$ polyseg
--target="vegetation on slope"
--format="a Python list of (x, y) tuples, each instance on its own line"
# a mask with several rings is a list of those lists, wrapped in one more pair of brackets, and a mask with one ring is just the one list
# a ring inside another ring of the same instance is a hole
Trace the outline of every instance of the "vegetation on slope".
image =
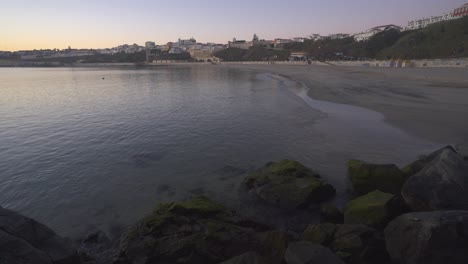
[(394, 30), (385, 31), (375, 35), (367, 41), (359, 42), (355, 41), (352, 37), (343, 39), (324, 39), (316, 41), (308, 40), (303, 43), (295, 43), (287, 44), (284, 48), (293, 51), (302, 51), (307, 52), (310, 56), (320, 60), (362, 59), (366, 58), (385, 59), (428, 59), (468, 57), (468, 17), (434, 24), (423, 29), (411, 31), (401, 32)]
[(230, 48), (216, 52), (215, 56), (225, 61), (270, 61), (272, 60), (277, 61), (281, 61), (288, 60), (290, 55), (290, 50), (279, 50), (269, 49), (261, 47), (252, 47), (248, 50), (237, 48)]

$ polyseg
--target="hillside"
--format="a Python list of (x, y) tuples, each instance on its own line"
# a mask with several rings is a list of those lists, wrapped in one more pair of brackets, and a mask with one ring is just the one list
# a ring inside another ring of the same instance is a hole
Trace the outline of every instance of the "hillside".
[(294, 43), (286, 45), (285, 48), (292, 51), (305, 51), (312, 57), (319, 60), (366, 59), (364, 58), (381, 59), (428, 59), (468, 57), (468, 16), (460, 19), (433, 24), (426, 28), (413, 31), (400, 32), (393, 30), (382, 32), (374, 36), (367, 41), (358, 42), (351, 38), (340, 39), (334, 40), (330, 39), (326, 39), (315, 41), (310, 40), (303, 43)]
[(397, 58), (414, 59), (441, 58), (468, 57), (468, 16), (460, 19), (434, 24), (424, 29), (413, 31), (401, 36), (395, 44), (380, 51), (378, 56), (382, 58), (389, 57)]
[(249, 49), (229, 48), (218, 52), (214, 55), (219, 58), (225, 61), (267, 61), (272, 60), (281, 61), (288, 60), (290, 55), (290, 51), (286, 50), (277, 50), (269, 49), (261, 47), (252, 47)]

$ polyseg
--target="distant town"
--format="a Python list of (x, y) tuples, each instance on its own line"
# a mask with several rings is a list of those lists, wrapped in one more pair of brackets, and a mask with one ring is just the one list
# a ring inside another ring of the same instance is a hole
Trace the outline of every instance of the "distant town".
[[(385, 25), (377, 26), (355, 34), (333, 34), (326, 36), (322, 36), (318, 34), (312, 34), (306, 37), (278, 38), (270, 40), (262, 39), (255, 34), (251, 40), (241, 40), (234, 38), (226, 44), (212, 43), (199, 43), (195, 38), (185, 39), (181, 39), (163, 44), (158, 44), (152, 41), (147, 41), (143, 47), (137, 44), (126, 44), (111, 48), (97, 49), (74, 49), (70, 47), (65, 49), (22, 50), (13, 52), (7, 51), (0, 51), (0, 59), (4, 59), (13, 58), (23, 60), (55, 58), (82, 57), (100, 55), (110, 55), (123, 53), (128, 54), (145, 52), (146, 63), (171, 58), (178, 54), (190, 54), (191, 58), (200, 61), (215, 60), (215, 53), (230, 48), (235, 48), (247, 50), (253, 47), (261, 47), (278, 50), (283, 49), (285, 45), (293, 43), (303, 43), (307, 40), (311, 40), (315, 41), (319, 40), (328, 39), (334, 40), (339, 39), (352, 38), (357, 42), (365, 42), (377, 34), (391, 30), (395, 30), (401, 32), (422, 29), (436, 23), (458, 19), (468, 15), (468, 3), (457, 8), (451, 12), (436, 16), (409, 21), (407, 25), (403, 27), (395, 25)], [(158, 56), (162, 54), (172, 54), (172, 56)]]

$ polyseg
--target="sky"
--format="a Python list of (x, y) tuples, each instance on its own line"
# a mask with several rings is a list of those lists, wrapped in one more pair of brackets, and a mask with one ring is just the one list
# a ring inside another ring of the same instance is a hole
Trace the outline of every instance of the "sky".
[(325, 35), (336, 33), (357, 33), (375, 26), (386, 24), (406, 25), (409, 20), (436, 15), (451, 11), (467, 2), (468, 0), (249, 0), (181, 0), (177, 1), (167, 0), (42, 0), (0, 0), (0, 50), (48, 49), (53, 48), (63, 49), (69, 46), (73, 48), (108, 48), (127, 43), (143, 45), (147, 40), (162, 44), (182, 38), (194, 37), (200, 42), (209, 42), (226, 43), (233, 38), (250, 40), (255, 32), (263, 39), (284, 38), (308, 36), (315, 33)]

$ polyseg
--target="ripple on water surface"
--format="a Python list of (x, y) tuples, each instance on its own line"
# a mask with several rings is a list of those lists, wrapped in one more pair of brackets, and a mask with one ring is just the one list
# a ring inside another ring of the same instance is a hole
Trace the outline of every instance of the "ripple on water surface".
[(151, 210), (159, 202), (184, 198), (191, 194), (208, 194), (234, 207), (238, 206), (237, 189), (245, 173), (269, 161), (287, 158), (298, 160), (318, 171), (339, 190), (339, 197), (344, 197), (346, 186), (346, 161), (350, 158), (360, 158), (375, 162), (392, 162), (401, 165), (438, 146), (413, 137), (400, 130), (385, 123), (381, 114), (362, 108), (315, 100), (307, 96), (307, 86), (276, 76), (244, 70), (210, 67), (165, 68), (158, 67), (150, 69), (94, 69), (86, 68), (30, 69), (0, 69), (0, 169), (0, 205), (12, 208), (46, 223), (63, 235), (73, 236), (94, 228), (100, 228), (110, 232), (135, 221)]

